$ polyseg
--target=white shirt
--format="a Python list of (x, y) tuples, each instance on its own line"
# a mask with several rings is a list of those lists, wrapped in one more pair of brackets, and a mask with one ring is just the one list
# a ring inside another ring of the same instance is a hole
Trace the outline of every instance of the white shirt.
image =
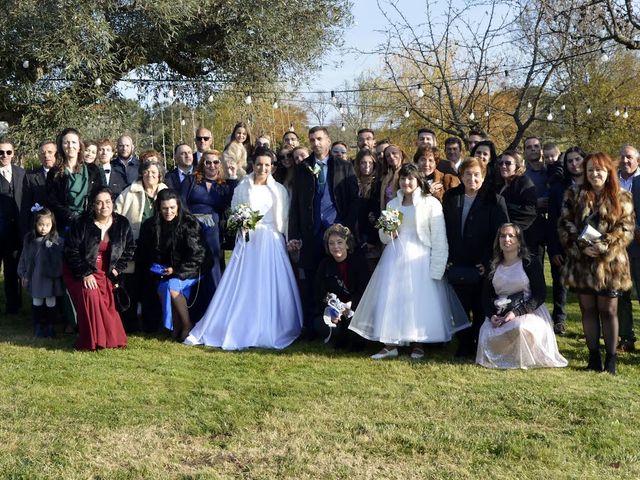
[(193, 167), (192, 169), (191, 167), (188, 171), (184, 172), (183, 170), (179, 169), (178, 170), (180, 181), (181, 184), (184, 181), (185, 177), (192, 174)]
[(1, 175), (6, 179), (8, 183), (11, 183), (12, 179), (12, 171), (11, 164), (8, 164), (10, 165), (0, 167), (0, 175)]

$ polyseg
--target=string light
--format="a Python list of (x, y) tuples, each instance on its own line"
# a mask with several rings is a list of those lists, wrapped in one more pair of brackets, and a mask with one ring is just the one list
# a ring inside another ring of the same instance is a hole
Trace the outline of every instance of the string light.
[(616, 107), (614, 114), (617, 118), (618, 117), (622, 114), (621, 113), (618, 107)]
[(529, 100), (527, 103), (527, 108), (531, 109), (532, 108), (532, 104)]
[(279, 105), (277, 99), (275, 100), (274, 101), (272, 105), (273, 109), (278, 109), (279, 107)]
[(484, 113), (485, 118), (489, 118), (490, 114), (489, 110), (487, 108)]
[(173, 89), (169, 89), (168, 94), (167, 94), (170, 99), (173, 99), (175, 96), (174, 90)]
[(346, 128), (344, 123), (342, 123), (341, 127), (341, 131), (344, 132), (346, 131)]
[(469, 119), (470, 121), (474, 121), (475, 119), (475, 115), (473, 111), (469, 114)]
[(565, 111), (566, 109), (566, 105), (564, 104), (562, 104), (560, 108), (562, 110), (560, 111)]
[(214, 96), (212, 95), (211, 94), (208, 98), (208, 102), (211, 103), (215, 102), (214, 101)]
[(340, 103), (339, 106), (339, 112), (342, 116), (345, 112), (345, 110), (342, 103)]
[(601, 49), (601, 52), (600, 61), (604, 63), (608, 61), (609, 59), (609, 57), (606, 52), (603, 46)]
[(96, 78), (94, 83), (96, 87), (97, 87), (101, 86), (102, 82), (100, 77)]
[(336, 94), (335, 96), (335, 91), (333, 90), (332, 89), (330, 93), (331, 97), (331, 101), (335, 104), (337, 101)]
[(593, 114), (592, 113), (592, 110), (590, 106), (589, 105), (586, 111), (586, 114), (589, 115)]
[(417, 91), (416, 93), (419, 98), (421, 98), (425, 96), (425, 93), (423, 89), (422, 88), (421, 84), (417, 84)]
[(405, 119), (410, 117), (410, 111), (408, 107), (406, 107), (404, 114)]
[(624, 108), (623, 118), (626, 119), (630, 116), (629, 115), (627, 107)]
[(289, 131), (294, 132), (295, 132), (295, 128), (293, 124), (294, 123), (290, 123), (289, 127)]
[(250, 105), (252, 103), (252, 99), (251, 95), (247, 95), (244, 100), (245, 104)]
[(185, 119), (182, 119), (181, 122), (180, 122), (182, 126), (186, 125), (186, 123)]
[(30, 64), (29, 61), (30, 60), (24, 60), (22, 64), (22, 66), (24, 69), (28, 69)]
[(548, 122), (553, 120), (553, 115), (551, 111), (549, 109), (549, 111), (546, 118)]

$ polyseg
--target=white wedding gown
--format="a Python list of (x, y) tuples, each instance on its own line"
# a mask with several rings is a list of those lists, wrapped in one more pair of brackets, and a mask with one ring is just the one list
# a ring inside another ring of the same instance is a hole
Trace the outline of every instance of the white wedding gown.
[(241, 234), (238, 239), (229, 263), (222, 277), (212, 300), (203, 317), (192, 330), (184, 343), (188, 345), (203, 345), (219, 347), (225, 350), (234, 350), (256, 347), (281, 349), (287, 347), (299, 336), (302, 325), (302, 312), (298, 289), (286, 249), (284, 236), (274, 228), (273, 197), (267, 186), (254, 186), (251, 195), (251, 208), (265, 215), (258, 223), (255, 230), (249, 233), (250, 239), (247, 243)]
[[(476, 362), (484, 367), (510, 369), (519, 368), (523, 369), (541, 367), (563, 367), (567, 366), (567, 361), (559, 352), (553, 328), (553, 323), (547, 308), (544, 303), (531, 313), (519, 316), (499, 327), (494, 327), (487, 317), (480, 330), (477, 351)], [(530, 295), (530, 282), (525, 272), (521, 261), (509, 266), (499, 265), (496, 269), (492, 282), (496, 293), (499, 297), (505, 297), (524, 291), (526, 295)]]
[(416, 226), (416, 209), (412, 206), (401, 206), (400, 210), (403, 214), (403, 220), (399, 229), (399, 237), (385, 247), (379, 263), (374, 272), (351, 321), (349, 328), (366, 339), (378, 341), (391, 345), (406, 345), (412, 342), (425, 343), (449, 342), (455, 332), (469, 326), (469, 322), (457, 297), (446, 281), (432, 279), (430, 273), (430, 247), (424, 245), (418, 237)]

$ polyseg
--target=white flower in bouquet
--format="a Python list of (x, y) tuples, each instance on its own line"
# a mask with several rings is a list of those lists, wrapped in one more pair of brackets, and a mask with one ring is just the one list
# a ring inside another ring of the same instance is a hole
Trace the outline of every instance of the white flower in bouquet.
[(399, 210), (390, 208), (382, 211), (380, 216), (377, 220), (375, 226), (376, 228), (381, 229), (386, 233), (390, 235), (391, 234), (398, 231), (403, 219), (403, 214)]
[(248, 232), (255, 230), (257, 223), (264, 217), (259, 211), (251, 209), (251, 207), (247, 204), (240, 204), (234, 209), (230, 211), (227, 222), (227, 227), (232, 231), (239, 232), (243, 232), (246, 241), (249, 241), (249, 237)]

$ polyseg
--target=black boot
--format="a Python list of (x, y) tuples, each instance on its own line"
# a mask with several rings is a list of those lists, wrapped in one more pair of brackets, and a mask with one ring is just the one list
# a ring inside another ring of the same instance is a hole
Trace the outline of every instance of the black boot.
[(32, 319), (34, 331), (34, 337), (39, 338), (45, 338), (44, 321), (44, 306), (42, 305), (40, 306), (32, 305)]
[(51, 338), (55, 338), (56, 336), (54, 325), (57, 317), (57, 307), (55, 306), (52, 307), (46, 306), (46, 337)]
[(612, 375), (616, 374), (617, 353), (609, 353), (607, 352), (605, 356), (604, 371)]
[(586, 370), (591, 371), (595, 371), (602, 372), (602, 360), (600, 350), (596, 349), (597, 350), (589, 350), (589, 358)]

